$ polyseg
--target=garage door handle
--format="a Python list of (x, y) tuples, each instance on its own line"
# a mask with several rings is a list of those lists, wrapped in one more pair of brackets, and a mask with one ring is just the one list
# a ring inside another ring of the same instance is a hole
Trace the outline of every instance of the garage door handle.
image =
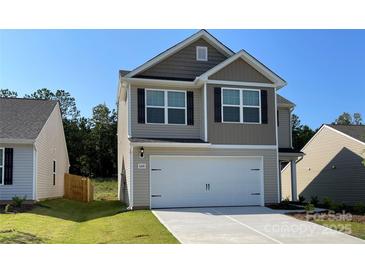
[(161, 169), (153, 169), (153, 168), (150, 170), (155, 171), (161, 171)]
[(251, 171), (260, 171), (260, 169), (251, 169)]
[(260, 195), (260, 193), (251, 193), (251, 195), (255, 195), (256, 196)]
[(162, 197), (162, 195), (152, 195), (150, 196), (155, 198), (156, 197)]

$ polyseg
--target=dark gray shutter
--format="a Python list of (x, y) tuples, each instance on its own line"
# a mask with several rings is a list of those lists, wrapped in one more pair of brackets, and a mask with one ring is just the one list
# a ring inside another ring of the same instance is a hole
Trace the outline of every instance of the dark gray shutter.
[(222, 119), (221, 114), (221, 88), (219, 87), (215, 87), (214, 90), (214, 121), (217, 122), (221, 122)]
[(187, 125), (194, 125), (194, 105), (193, 92), (191, 91), (187, 91)]
[(138, 111), (138, 123), (145, 123), (145, 89), (139, 88), (137, 89), (137, 93)]
[(4, 175), (4, 184), (7, 185), (12, 185), (13, 183), (13, 148), (5, 148), (5, 152)]
[(267, 90), (261, 90), (261, 118), (262, 124), (268, 124), (268, 112), (267, 95)]

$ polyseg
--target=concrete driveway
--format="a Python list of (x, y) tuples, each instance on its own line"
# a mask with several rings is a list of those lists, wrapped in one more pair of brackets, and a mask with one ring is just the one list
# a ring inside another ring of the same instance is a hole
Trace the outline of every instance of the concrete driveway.
[(163, 209), (153, 210), (154, 214), (181, 243), (189, 243), (204, 244), (208, 243), (217, 244), (221, 243), (224, 244), (350, 244), (365, 243), (365, 242), (357, 238), (327, 228), (323, 226), (308, 222), (298, 220), (294, 218), (265, 207), (218, 207), (216, 208), (196, 208), (174, 209)]

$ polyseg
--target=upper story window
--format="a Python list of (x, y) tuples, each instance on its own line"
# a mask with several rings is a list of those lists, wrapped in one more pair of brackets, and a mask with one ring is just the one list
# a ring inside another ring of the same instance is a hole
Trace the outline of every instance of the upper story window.
[(241, 89), (229, 88), (222, 88), (222, 114), (223, 122), (234, 123), (248, 123), (261, 124), (261, 101), (260, 90)]
[(196, 49), (196, 60), (199, 61), (208, 61), (208, 48), (204, 46), (197, 46)]
[(186, 125), (186, 91), (158, 90), (151, 90), (146, 90), (146, 113), (147, 123), (166, 124), (177, 124)]

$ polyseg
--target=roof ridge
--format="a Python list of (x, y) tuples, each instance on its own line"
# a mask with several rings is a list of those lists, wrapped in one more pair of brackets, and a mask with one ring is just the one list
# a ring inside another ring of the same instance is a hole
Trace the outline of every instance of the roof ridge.
[(55, 99), (51, 99), (35, 98), (26, 98), (10, 97), (0, 97), (0, 100), (20, 100), (37, 101), (46, 101), (53, 102), (57, 102), (59, 101)]

